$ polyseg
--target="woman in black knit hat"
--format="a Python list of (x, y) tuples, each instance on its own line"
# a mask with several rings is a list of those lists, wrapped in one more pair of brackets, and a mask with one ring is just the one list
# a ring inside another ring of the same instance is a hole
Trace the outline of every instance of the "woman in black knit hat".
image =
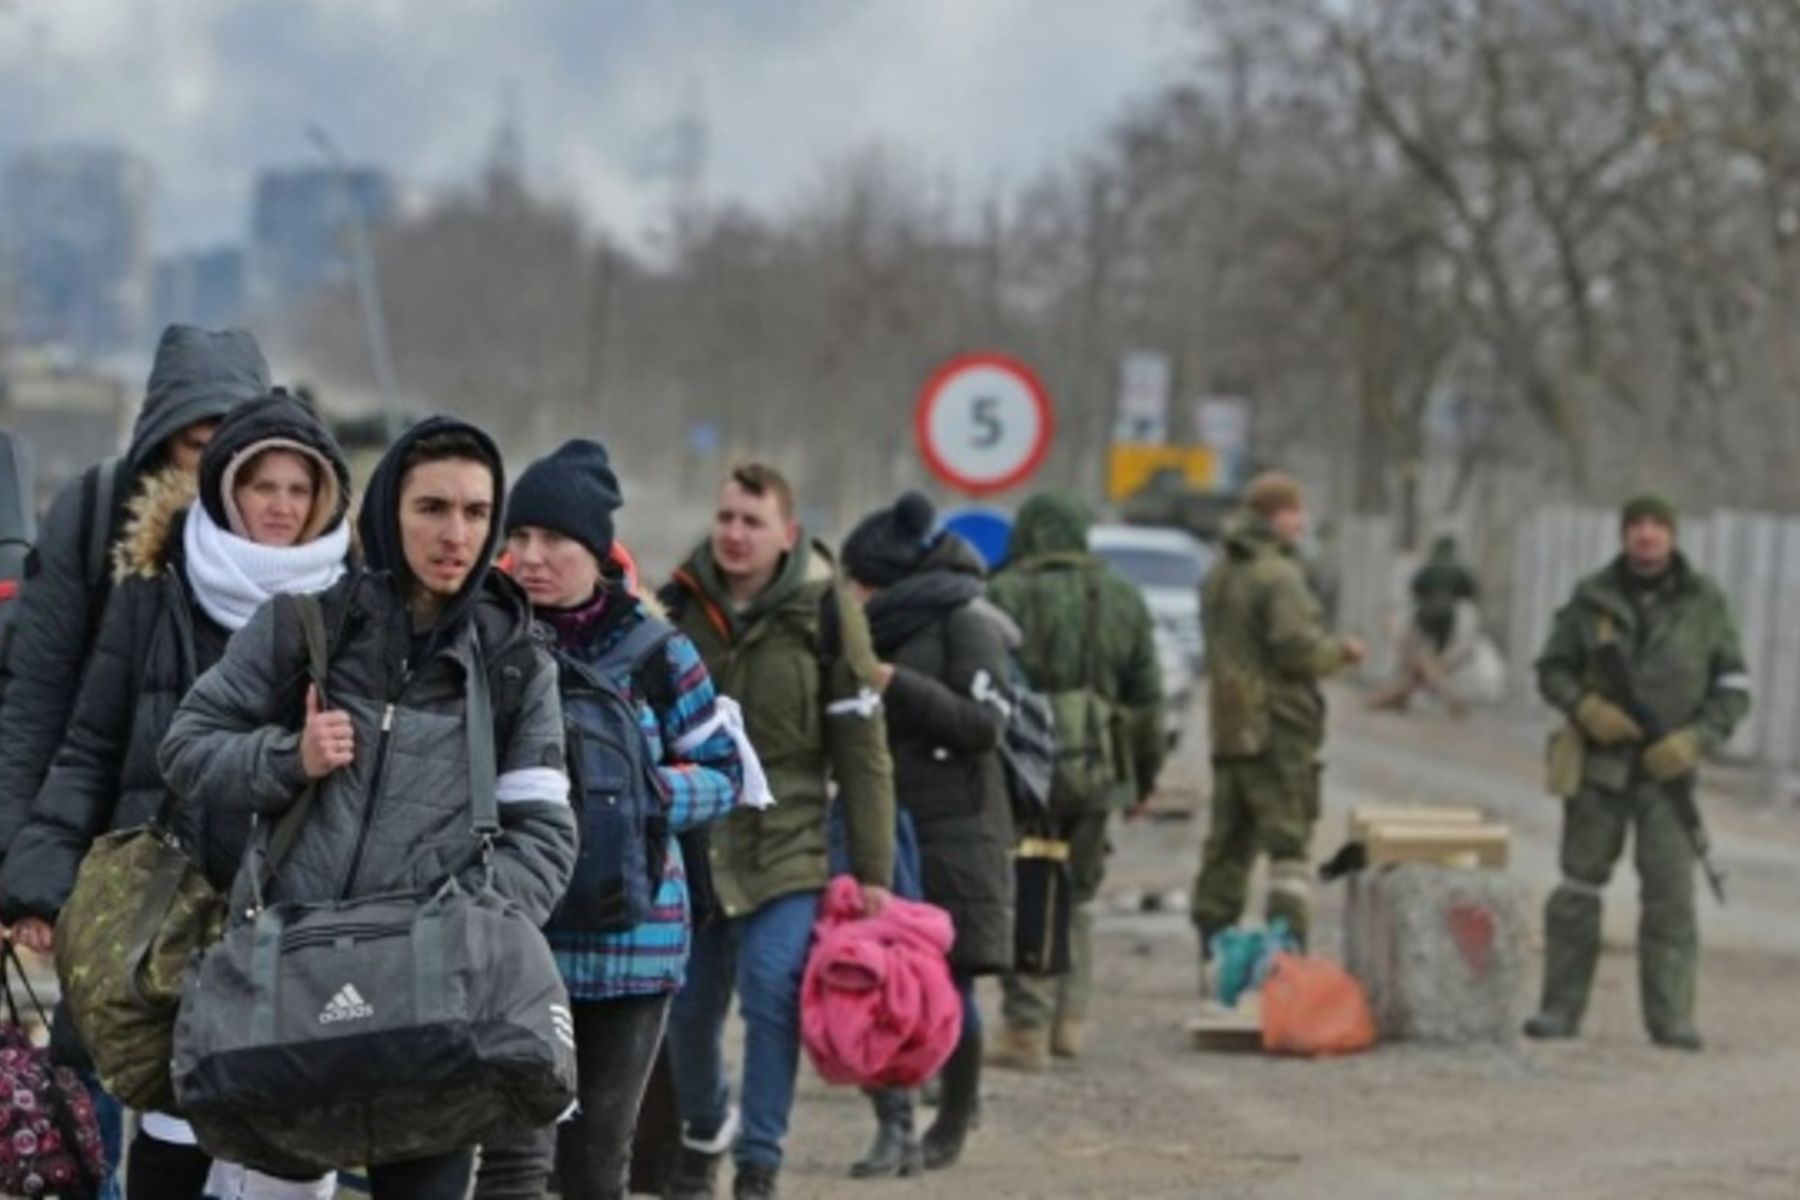
[(851, 1172), (860, 1178), (947, 1167), (957, 1160), (978, 1107), (982, 1033), (973, 990), (975, 977), (1011, 970), (1013, 953), (1012, 824), (998, 748), (1006, 720), (1000, 692), (1009, 676), (1009, 651), (1020, 635), (1011, 620), (984, 599), (984, 565), (972, 545), (956, 535), (935, 529), (935, 512), (927, 497), (909, 492), (893, 506), (866, 516), (843, 543), (842, 563), (866, 609), (876, 650), (897, 798), (912, 819), (920, 851), (923, 898), (949, 912), (957, 930), (950, 963), (964, 1001), (963, 1037), (941, 1075), (942, 1098), (936, 1121), (920, 1142), (914, 1141), (912, 1095), (892, 1090), (873, 1095), (879, 1128), (872, 1150)]
[(737, 802), (744, 771), (730, 720), (695, 647), (617, 579), (612, 568), (615, 512), (623, 503), (620, 485), (601, 444), (578, 438), (529, 466), (512, 490), (505, 521), (512, 574), (531, 600), (533, 616), (555, 636), (561, 683), (577, 691), (588, 687), (579, 672), (601, 672), (632, 704), (644, 742), (644, 764), (653, 769), (666, 804), (662, 868), (646, 918), (627, 928), (588, 928), (564, 915), (546, 931), (569, 991), (578, 1063), (579, 1106), (567, 1123), (485, 1147), (474, 1198), (492, 1200), (542, 1196), (553, 1165), (565, 1200), (612, 1200), (625, 1196), (633, 1133), (673, 996), (683, 980), (693, 931), (685, 865), (676, 836), (725, 815)]

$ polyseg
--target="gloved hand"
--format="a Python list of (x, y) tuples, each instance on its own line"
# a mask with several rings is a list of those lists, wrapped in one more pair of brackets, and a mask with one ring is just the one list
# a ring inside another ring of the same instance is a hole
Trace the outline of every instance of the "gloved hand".
[(1660, 782), (1669, 782), (1686, 777), (1694, 772), (1700, 763), (1702, 748), (1699, 734), (1691, 727), (1678, 730), (1657, 741), (1644, 754), (1644, 767), (1651, 777)]
[(1574, 718), (1589, 738), (1599, 745), (1610, 746), (1622, 743), (1642, 740), (1644, 733), (1640, 726), (1619, 706), (1592, 692), (1582, 698), (1574, 713)]

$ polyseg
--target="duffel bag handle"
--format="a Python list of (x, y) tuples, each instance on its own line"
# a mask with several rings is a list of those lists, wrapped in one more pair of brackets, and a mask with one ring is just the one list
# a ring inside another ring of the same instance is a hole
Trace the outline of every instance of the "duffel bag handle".
[(494, 718), (485, 662), (478, 637), (472, 640), (472, 658), (466, 684), (466, 716), (470, 789), (473, 831), (482, 844), (482, 861), (487, 884), (492, 885), (494, 841), (501, 829), (496, 791), (498, 778), (494, 734)]
[(0, 957), (0, 992), (4, 992), (5, 1009), (13, 1025), (24, 1028), (11, 982), (15, 975), (23, 988), (34, 1011), (46, 1030), (50, 1027), (50, 1017), (31, 984), (15, 944), (10, 936), (4, 939), (4, 950)]

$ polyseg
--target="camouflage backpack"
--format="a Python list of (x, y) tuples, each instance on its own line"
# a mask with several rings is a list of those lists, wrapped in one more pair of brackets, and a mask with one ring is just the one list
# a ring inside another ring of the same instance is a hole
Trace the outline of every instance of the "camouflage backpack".
[[(71, 1018), (107, 1092), (138, 1111), (176, 1111), (170, 1069), (177, 1012), (190, 967), (200, 954), (222, 937), (226, 900), (209, 882), (172, 831), (175, 796), (169, 794), (148, 826), (111, 833), (97, 840), (82, 862), (74, 889), (59, 916), (55, 940), (58, 974)], [(324, 621), (315, 596), (283, 597), (301, 626), (313, 681), (323, 681), (326, 655)]]

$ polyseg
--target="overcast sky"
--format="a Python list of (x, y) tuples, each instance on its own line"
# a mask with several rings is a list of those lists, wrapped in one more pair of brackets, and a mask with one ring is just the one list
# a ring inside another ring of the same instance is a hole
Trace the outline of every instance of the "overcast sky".
[(486, 157), (509, 88), (515, 93), (530, 179), (579, 201), (595, 221), (633, 239), (652, 223), (669, 190), (654, 172), (657, 148), (689, 95), (697, 95), (709, 132), (705, 192), (776, 208), (804, 190), (822, 161), (876, 138), (933, 172), (949, 174), (965, 199), (1015, 184), (1087, 146), (1127, 103), (1177, 74), (1187, 49), (1179, 0), (154, 0), (0, 0), (0, 156), (27, 145), (74, 141), (122, 143), (143, 155), (158, 173), (154, 228), (159, 252), (241, 239), (257, 168), (318, 161), (303, 132), (312, 121), (327, 126), (352, 159), (384, 162), (407, 184), (426, 190), (472, 177)]

